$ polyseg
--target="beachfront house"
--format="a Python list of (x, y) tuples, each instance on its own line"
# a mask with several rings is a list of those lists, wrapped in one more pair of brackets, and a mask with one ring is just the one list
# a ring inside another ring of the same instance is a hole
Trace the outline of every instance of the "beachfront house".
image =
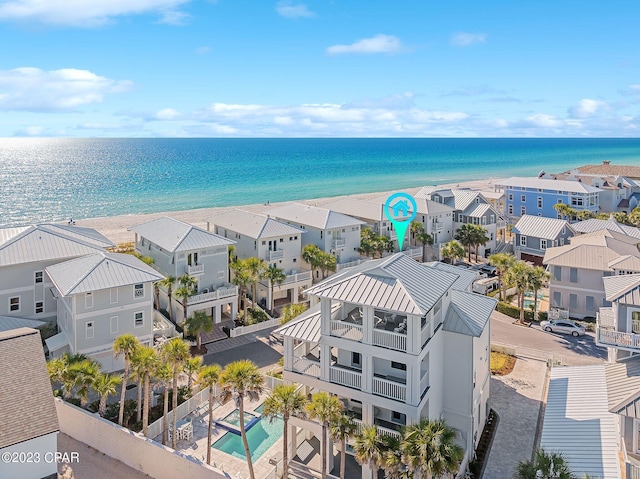
[(305, 265), (301, 258), (301, 243), (305, 230), (264, 215), (237, 209), (232, 209), (206, 218), (208, 229), (218, 235), (231, 239), (236, 243), (235, 254), (240, 259), (255, 257), (265, 261), (269, 267), (275, 267), (283, 271), (287, 277), (280, 284), (272, 283), (270, 279), (264, 277), (258, 285), (257, 292), (258, 296), (257, 301), (264, 307), (272, 311), (274, 305), (298, 303), (301, 298), (299, 293), (312, 284), (312, 273)]
[[(168, 217), (163, 217), (134, 226), (128, 230), (135, 232), (135, 248), (138, 253), (154, 258), (153, 267), (164, 276), (177, 278), (172, 287), (173, 292), (179, 287), (177, 280), (180, 276), (189, 275), (196, 281), (195, 293), (187, 298), (187, 318), (192, 312), (202, 310), (212, 317), (215, 323), (219, 323), (223, 320), (235, 319), (237, 313), (238, 295), (238, 288), (228, 282), (229, 274), (229, 246), (236, 242), (184, 222)], [(174, 322), (180, 323), (184, 321), (184, 299), (173, 293), (171, 317)], [(162, 287), (160, 291), (160, 308), (168, 310), (168, 287)]]
[(517, 259), (523, 260), (541, 266), (547, 248), (567, 245), (570, 238), (576, 234), (571, 225), (566, 220), (539, 216), (523, 215), (518, 221), (512, 229), (513, 239), (513, 248)]
[(595, 317), (599, 307), (610, 305), (605, 293), (603, 277), (640, 273), (640, 255), (637, 238), (606, 230), (602, 230), (572, 237), (569, 244), (562, 246), (547, 248), (543, 261), (550, 273), (549, 287), (550, 291), (550, 307), (568, 311), (569, 316), (577, 318)]
[[(315, 305), (296, 319), (276, 330), (284, 339), (284, 379), (304, 385), (306, 392), (326, 391), (339, 397), (348, 413), (358, 425), (375, 425), (382, 434), (399, 437), (401, 428), (424, 417), (432, 419), (443, 418), (459, 432), (458, 440), (466, 451), (465, 462), (473, 458), (488, 411), (489, 385), (490, 317), (497, 300), (469, 292), (473, 275), (458, 274), (449, 268), (441, 269), (419, 263), (398, 252), (386, 258), (369, 261), (337, 273), (307, 290)], [(290, 420), (289, 446), (293, 458), (298, 444), (298, 431), (318, 437), (319, 429), (317, 423), (297, 418)], [(363, 465), (362, 479), (372, 479), (372, 470)]]
[(560, 218), (559, 214), (554, 207), (557, 203), (565, 204), (577, 211), (589, 211), (597, 214), (600, 210), (600, 197), (601, 189), (578, 181), (562, 180), (534, 177), (513, 177), (495, 182), (495, 189), (502, 192), (506, 195), (505, 208), (505, 215), (510, 219), (518, 218), (526, 214), (551, 218)]
[(47, 340), (50, 357), (57, 357), (66, 352), (73, 354), (84, 354), (100, 362), (102, 369), (108, 372), (124, 369), (123, 359), (115, 360), (112, 347), (114, 339), (123, 334), (133, 334), (143, 344), (152, 346), (154, 337), (153, 283), (165, 277), (131, 254), (95, 253), (47, 267), (45, 271), (53, 286), (52, 291), (57, 302), (57, 313), (59, 334)]
[(50, 289), (52, 285), (45, 274), (45, 268), (72, 258), (103, 251), (107, 248), (115, 246), (112, 242), (93, 229), (70, 225), (48, 224), (38, 224), (29, 226), (0, 228), (0, 315), (42, 320), (53, 322), (56, 317), (57, 306)]
[(325, 208), (307, 205), (300, 203), (291, 203), (268, 211), (269, 216), (303, 229), (305, 233), (302, 237), (302, 248), (311, 243), (318, 246), (321, 250), (333, 254), (336, 258), (338, 270), (358, 264), (362, 260), (358, 249), (360, 245), (360, 231), (365, 222), (347, 215)]
[(35, 329), (23, 327), (0, 333), (0, 357), (2, 361), (3, 371), (0, 377), (0, 415), (1, 419), (0, 438), (0, 477), (30, 479), (57, 478), (58, 462), (53, 455), (59, 450), (58, 441), (59, 424), (52, 390), (42, 349), (40, 333)]

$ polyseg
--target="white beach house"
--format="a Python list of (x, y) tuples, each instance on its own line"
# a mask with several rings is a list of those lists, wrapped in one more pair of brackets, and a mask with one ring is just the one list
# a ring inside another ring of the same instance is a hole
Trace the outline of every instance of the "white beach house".
[[(472, 458), (488, 412), (489, 385), (490, 317), (496, 303), (495, 299), (471, 293), (472, 275), (456, 274), (454, 266), (442, 269), (421, 264), (398, 252), (390, 257), (370, 261), (337, 273), (306, 291), (316, 305), (291, 322), (275, 331), (284, 337), (284, 379), (305, 385), (307, 392), (325, 391), (339, 396), (349, 414), (360, 424), (375, 424), (383, 435), (398, 435), (402, 426), (416, 422), (422, 417), (434, 419), (442, 417), (459, 432), (459, 441), (466, 451), (466, 459)], [(317, 435), (317, 427), (311, 422), (296, 418), (291, 421), (290, 447), (293, 455), (296, 448), (296, 432), (300, 429)], [(362, 479), (369, 479), (373, 476), (369, 467), (363, 467)]]
[[(214, 319), (214, 323), (220, 323), (222, 318), (235, 319), (237, 312), (238, 288), (228, 282), (229, 274), (229, 246), (236, 242), (184, 222), (168, 217), (162, 217), (130, 228), (135, 234), (135, 248), (140, 254), (154, 258), (153, 267), (166, 277), (178, 278), (186, 273), (197, 281), (196, 294), (187, 298), (187, 318), (194, 311), (203, 310)], [(172, 299), (172, 318), (179, 323), (184, 320), (182, 299), (174, 295)], [(160, 307), (168, 308), (167, 288), (161, 290)], [(172, 289), (177, 289), (177, 283)]]
[(153, 283), (165, 277), (131, 254), (96, 253), (47, 267), (45, 272), (52, 282), (56, 300), (59, 334), (47, 340), (51, 357), (56, 357), (65, 352), (84, 354), (100, 362), (103, 370), (110, 372), (124, 368), (124, 361), (114, 359), (113, 342), (119, 335), (131, 333), (143, 344), (152, 346), (154, 325), (153, 296)]
[(206, 219), (208, 229), (223, 237), (231, 239), (236, 243), (235, 254), (240, 259), (255, 257), (265, 261), (269, 266), (278, 268), (284, 272), (286, 277), (282, 283), (272, 285), (269, 279), (263, 279), (258, 286), (258, 300), (265, 307), (272, 310), (274, 301), (282, 300), (278, 303), (297, 303), (300, 298), (300, 291), (312, 284), (312, 272), (306, 268), (301, 258), (301, 240), (305, 230), (264, 215), (237, 209), (233, 209), (212, 216)]
[(55, 320), (57, 308), (56, 303), (50, 291), (51, 285), (44, 272), (46, 267), (72, 258), (103, 251), (107, 248), (114, 246), (112, 242), (93, 229), (69, 225), (49, 224), (40, 224), (20, 227), (0, 228), (0, 315), (51, 321)]

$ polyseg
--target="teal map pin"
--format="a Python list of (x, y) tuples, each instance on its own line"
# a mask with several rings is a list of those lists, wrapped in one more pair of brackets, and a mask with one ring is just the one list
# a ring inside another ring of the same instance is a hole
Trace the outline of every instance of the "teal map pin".
[(406, 193), (402, 192), (398, 192), (390, 196), (386, 201), (384, 205), (384, 210), (385, 214), (392, 224), (397, 234), (399, 250), (402, 251), (405, 234), (412, 220), (416, 217), (417, 211), (417, 206), (413, 197)]

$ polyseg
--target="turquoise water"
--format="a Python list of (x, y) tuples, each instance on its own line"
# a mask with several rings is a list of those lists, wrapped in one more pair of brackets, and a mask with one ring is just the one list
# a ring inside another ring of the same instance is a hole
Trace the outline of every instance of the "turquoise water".
[[(259, 422), (247, 432), (247, 439), (251, 453), (252, 462), (261, 457), (272, 445), (282, 437), (283, 431), (283, 421), (277, 417), (272, 421), (262, 417)], [(211, 446), (214, 448), (241, 459), (246, 458), (242, 441), (241, 436), (227, 432)]]
[(1, 139), (0, 144), (0, 216), (4, 225), (94, 217), (270, 202), (389, 190), (474, 179), (515, 175), (535, 175), (542, 169), (555, 172), (608, 159), (615, 163), (640, 165), (640, 139)]
[[(240, 423), (239, 411), (237, 408), (221, 420), (237, 427), (239, 427)], [(252, 420), (257, 416), (252, 414), (245, 411), (244, 416), (244, 420), (245, 426)]]

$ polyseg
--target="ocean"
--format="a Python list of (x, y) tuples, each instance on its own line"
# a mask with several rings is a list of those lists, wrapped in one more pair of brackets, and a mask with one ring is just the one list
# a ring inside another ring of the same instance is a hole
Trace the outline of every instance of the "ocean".
[(558, 172), (582, 165), (610, 160), (614, 163), (640, 165), (640, 139), (618, 139), (0, 139), (0, 223), (5, 226), (74, 219), (282, 201), (381, 191), (496, 177), (537, 175), (540, 171)]

